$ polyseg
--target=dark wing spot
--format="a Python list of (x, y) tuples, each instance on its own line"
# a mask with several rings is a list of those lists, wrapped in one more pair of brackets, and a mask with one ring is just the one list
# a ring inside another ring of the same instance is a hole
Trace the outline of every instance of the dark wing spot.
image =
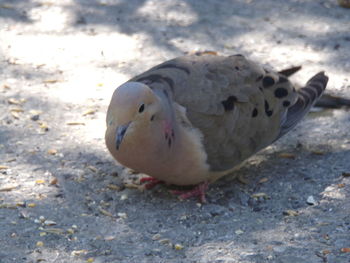
[(265, 99), (265, 112), (268, 117), (272, 116), (273, 112), (273, 111), (269, 109), (269, 104)]
[(287, 96), (288, 94), (288, 93), (287, 89), (283, 88), (277, 88), (274, 93), (275, 97), (278, 98), (282, 98)]
[(150, 121), (153, 121), (155, 117), (155, 115), (152, 115), (150, 119)]
[(235, 56), (240, 57), (245, 57), (241, 54), (234, 54), (236, 55), (232, 55), (228, 57), (237, 57)]
[(225, 111), (230, 111), (234, 109), (234, 102), (238, 101), (236, 100), (238, 99), (234, 96), (229, 96), (228, 99), (221, 102), (223, 104)]
[(283, 105), (284, 107), (288, 107), (290, 105), (290, 101), (286, 101), (288, 100), (284, 101), (283, 100)]
[(266, 113), (268, 117), (272, 116), (273, 112), (272, 110), (268, 110), (270, 111), (266, 111)]
[(241, 69), (237, 66), (235, 66), (235, 69), (239, 71)]
[(252, 112), (252, 116), (253, 118), (257, 116), (258, 114), (258, 112), (257, 108), (254, 108)]
[(157, 69), (172, 68), (180, 70), (188, 74), (190, 74), (190, 70), (188, 68), (174, 64), (170, 63), (168, 64), (164, 64), (157, 67), (155, 68)]
[(262, 84), (263, 82), (263, 87), (266, 88), (270, 87), (275, 84), (275, 80), (270, 76), (265, 76), (263, 79)]
[(269, 102), (268, 104), (267, 100), (265, 100), (265, 106), (264, 104), (265, 108), (265, 111), (269, 109)]

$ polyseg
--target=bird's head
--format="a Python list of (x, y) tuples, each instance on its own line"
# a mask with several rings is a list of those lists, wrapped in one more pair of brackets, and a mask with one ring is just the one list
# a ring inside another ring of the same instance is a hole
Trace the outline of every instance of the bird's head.
[[(128, 146), (129, 146), (135, 143), (142, 143), (143, 140), (147, 140), (147, 136), (153, 133), (165, 119), (165, 115), (164, 106), (159, 97), (145, 84), (138, 82), (126, 82), (115, 90), (108, 108), (106, 121), (107, 125), (106, 138), (108, 149), (118, 150), (123, 147), (124, 141), (128, 141)], [(113, 146), (110, 145), (112, 142)], [(109, 137), (109, 142), (107, 137)]]

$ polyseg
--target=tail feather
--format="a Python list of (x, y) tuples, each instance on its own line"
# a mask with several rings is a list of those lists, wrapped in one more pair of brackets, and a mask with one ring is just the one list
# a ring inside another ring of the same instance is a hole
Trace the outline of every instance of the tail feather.
[(340, 108), (344, 106), (346, 107), (350, 107), (350, 99), (346, 98), (339, 97), (328, 94), (323, 94), (321, 98), (317, 100), (317, 101), (314, 106), (316, 107), (331, 108)]
[(310, 110), (315, 103), (322, 95), (327, 85), (328, 79), (324, 72), (320, 72), (313, 77), (307, 82), (306, 86), (298, 90), (298, 98), (296, 102), (290, 107), (288, 109), (285, 116), (282, 121), (280, 133), (278, 138), (282, 136), (292, 129)]

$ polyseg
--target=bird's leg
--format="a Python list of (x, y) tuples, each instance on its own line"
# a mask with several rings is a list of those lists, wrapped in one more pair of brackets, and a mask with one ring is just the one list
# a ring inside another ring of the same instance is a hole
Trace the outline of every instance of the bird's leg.
[(153, 188), (154, 187), (159, 184), (164, 184), (164, 182), (153, 177), (144, 177), (140, 179), (140, 184), (146, 183), (144, 185), (146, 190), (147, 188), (148, 190)]
[(206, 203), (205, 193), (208, 188), (209, 183), (207, 182), (203, 182), (194, 187), (193, 189), (189, 190), (174, 190), (170, 192), (172, 193), (179, 196), (182, 200), (187, 199), (193, 197), (198, 197), (201, 203)]

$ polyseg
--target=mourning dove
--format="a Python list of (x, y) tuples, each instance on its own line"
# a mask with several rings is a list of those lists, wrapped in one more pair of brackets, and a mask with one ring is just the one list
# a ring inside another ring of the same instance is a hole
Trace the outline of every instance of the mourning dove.
[(183, 199), (196, 194), (205, 202), (204, 192), (208, 184), (231, 172), (241, 163), (255, 153), (274, 142), (293, 128), (310, 109), (326, 88), (328, 78), (322, 71), (312, 77), (303, 88), (296, 90), (287, 77), (299, 69), (276, 72), (268, 70), (241, 55), (223, 56), (205, 54), (200, 56), (190, 55), (179, 57), (156, 66), (124, 83), (115, 90), (108, 108), (107, 116), (106, 145), (112, 155), (120, 164), (169, 184), (176, 185), (197, 185), (194, 189), (182, 195)]

